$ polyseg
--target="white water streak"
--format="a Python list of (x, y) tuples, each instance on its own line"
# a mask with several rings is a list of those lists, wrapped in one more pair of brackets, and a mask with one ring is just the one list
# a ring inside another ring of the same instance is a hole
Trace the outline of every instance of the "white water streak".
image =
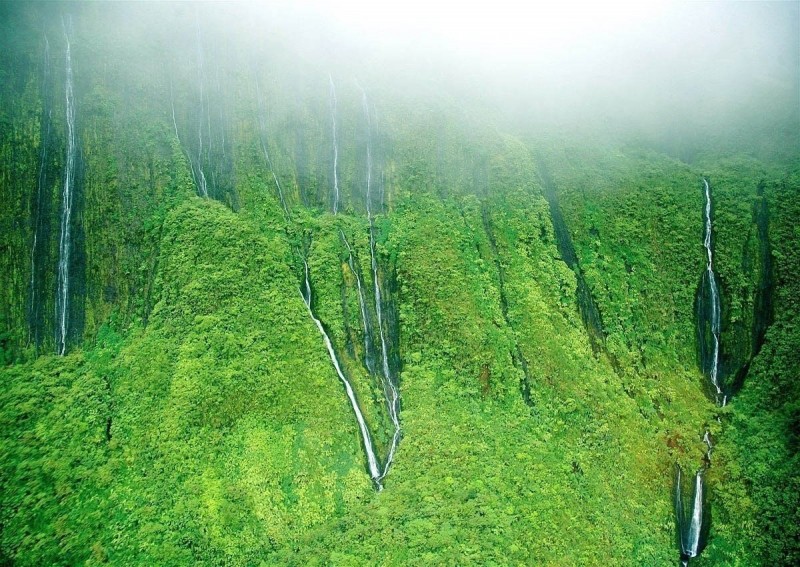
[(68, 26), (62, 19), (66, 42), (66, 67), (65, 90), (67, 138), (66, 154), (62, 195), (62, 209), (59, 245), (59, 256), (56, 307), (57, 328), (56, 330), (57, 354), (65, 355), (68, 330), (69, 286), (69, 270), (71, 246), (71, 216), (72, 212), (76, 154), (77, 148), (75, 125), (75, 108), (73, 86), (73, 74), (71, 56), (71, 45), (69, 39)]
[(707, 255), (706, 279), (708, 283), (711, 303), (711, 330), (713, 341), (713, 352), (710, 379), (716, 390), (718, 401), (724, 406), (726, 401), (719, 384), (720, 335), (721, 311), (718, 286), (713, 268), (712, 226), (711, 213), (711, 200), (710, 187), (708, 181), (703, 179), (705, 194), (705, 224), (704, 245)]
[(304, 259), (304, 290), (301, 289), (301, 295), (311, 317), (323, 337), (323, 340), (337, 374), (345, 389), (358, 423), (367, 456), (369, 472), (378, 489), (382, 489), (380, 482), (382, 477), (375, 452), (366, 422), (358, 404), (352, 386), (345, 376), (340, 366), (331, 341), (321, 322), (314, 314), (312, 308), (312, 300), (308, 264)]
[(198, 83), (200, 95), (200, 118), (198, 121), (198, 139), (199, 143), (198, 147), (197, 166), (199, 176), (197, 180), (198, 184), (198, 189), (202, 197), (208, 198), (208, 191), (206, 178), (202, 168), (203, 150), (203, 123), (202, 118), (206, 108), (204, 86), (205, 78), (202, 48), (202, 41), (199, 17), (196, 12), (197, 59), (198, 61)]
[(337, 101), (335, 85), (330, 74), (329, 77), (330, 82), (331, 114), (334, 156), (333, 166), (334, 186), (334, 194), (333, 213), (335, 216), (338, 212), (340, 195), (338, 180), (338, 150), (337, 127), (336, 119), (337, 109)]
[(170, 76), (170, 98), (172, 118), (175, 134), (177, 140), (179, 144), (181, 143), (177, 125), (174, 102), (173, 87), (172, 79)]
[(694, 497), (692, 507), (692, 514), (688, 534), (687, 546), (685, 550), (686, 554), (690, 557), (696, 557), (698, 552), (702, 522), (702, 509), (703, 485), (702, 470), (696, 473), (695, 478)]
[(372, 166), (371, 141), (371, 122), (369, 106), (366, 93), (360, 86), (362, 93), (362, 102), (367, 121), (366, 176), (366, 204), (369, 223), (371, 265), (373, 276), (375, 306), (381, 344), (382, 360), (384, 379), (384, 390), (388, 406), (389, 415), (394, 427), (393, 437), (385, 463), (381, 478), (386, 475), (393, 460), (396, 449), (399, 442), (401, 431), (398, 414), (399, 408), (399, 394), (392, 377), (388, 360), (388, 350), (384, 330), (381, 293), (378, 275), (378, 268), (376, 256), (374, 232), (374, 226), (371, 208), (371, 188)]
[(371, 335), (369, 325), (369, 316), (367, 311), (362, 282), (355, 265), (353, 251), (343, 232), (340, 229), (340, 234), (348, 251), (348, 264), (352, 273), (356, 279), (358, 296), (363, 328), (364, 338), (365, 364), (370, 374), (375, 372), (371, 355)]

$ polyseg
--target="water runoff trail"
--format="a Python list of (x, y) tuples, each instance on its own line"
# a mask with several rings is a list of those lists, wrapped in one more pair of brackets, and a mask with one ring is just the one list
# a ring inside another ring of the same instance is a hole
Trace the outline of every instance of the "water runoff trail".
[(75, 181), (75, 172), (77, 156), (77, 138), (75, 122), (75, 104), (73, 86), (73, 75), (70, 38), (71, 28), (71, 19), (62, 20), (66, 44), (65, 59), (65, 98), (66, 120), (66, 151), (62, 192), (61, 221), (59, 243), (59, 255), (57, 281), (56, 310), (56, 326), (55, 333), (57, 354), (63, 356), (66, 351), (69, 323), (69, 295), (70, 273), (71, 227)]
[(338, 149), (337, 126), (336, 118), (337, 112), (337, 101), (335, 85), (331, 76), (329, 73), (330, 91), (330, 106), (332, 133), (333, 149), (334, 153), (333, 158), (333, 169), (334, 189), (333, 212), (334, 216), (338, 213), (340, 197), (338, 178)]
[(331, 341), (321, 321), (315, 316), (312, 306), (312, 294), (310, 282), (308, 263), (304, 257), (303, 261), (304, 269), (304, 284), (300, 291), (310, 316), (318, 328), (337, 374), (344, 387), (357, 421), (366, 453), (369, 473), (378, 490), (382, 490), (381, 480), (383, 476), (379, 467), (375, 450), (365, 419), (361, 411), (351, 384), (342, 370)]
[[(382, 480), (388, 469), (389, 459), (385, 466), (381, 468), (375, 446), (363, 413), (360, 407), (352, 384), (346, 375), (340, 363), (331, 339), (322, 321), (316, 316), (313, 306), (313, 296), (310, 271), (308, 263), (307, 254), (295, 248), (293, 252), (302, 259), (303, 269), (303, 280), (299, 290), (301, 297), (310, 317), (318, 329), (337, 376), (342, 384), (356, 419), (366, 457), (368, 472), (378, 492), (383, 489)], [(291, 215), (284, 197), (284, 191), (276, 174), (268, 152), (266, 136), (266, 120), (258, 80), (256, 85), (259, 108), (260, 134), (260, 145), (276, 187), (286, 222), (291, 223)], [(369, 330), (362, 284), (359, 277), (359, 297), (365, 329)], [(347, 247), (351, 251), (350, 266), (356, 274), (351, 250), (348, 242)], [(370, 334), (365, 331), (365, 341), (369, 341)]]
[(368, 100), (366, 93), (362, 87), (362, 102), (367, 124), (366, 163), (366, 207), (369, 225), (369, 240), (371, 267), (374, 291), (375, 308), (381, 346), (381, 360), (382, 364), (384, 393), (386, 398), (388, 411), (394, 430), (381, 478), (387, 474), (393, 460), (401, 435), (401, 428), (399, 418), (400, 398), (395, 379), (391, 372), (382, 307), (382, 301), (376, 253), (374, 220), (371, 203), (372, 169), (372, 125)]
[[(712, 232), (712, 204), (711, 189), (707, 179), (703, 177), (704, 205), (704, 223), (703, 244), (706, 251), (707, 261), (697, 299), (698, 338), (700, 345), (702, 369), (713, 387), (716, 404), (725, 407), (728, 398), (721, 387), (720, 370), (721, 301), (718, 282), (714, 269), (714, 254)], [(676, 464), (675, 492), (674, 498), (681, 563), (684, 567), (704, 549), (710, 520), (704, 512), (705, 483), (704, 475), (711, 462), (713, 443), (710, 433), (707, 428), (702, 439), (707, 448), (703, 465), (695, 474), (692, 486), (692, 495), (690, 503), (684, 502), (682, 491), (682, 472), (680, 466)]]

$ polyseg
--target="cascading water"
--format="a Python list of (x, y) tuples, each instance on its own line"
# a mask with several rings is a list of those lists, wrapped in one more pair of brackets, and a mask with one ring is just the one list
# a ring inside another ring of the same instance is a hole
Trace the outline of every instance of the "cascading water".
[(360, 275), (356, 268), (353, 251), (343, 232), (340, 229), (340, 235), (348, 251), (348, 264), (351, 271), (356, 280), (364, 337), (364, 360), (366, 368), (370, 374), (375, 374), (375, 365), (372, 353), (372, 341), (370, 320), (366, 305), (363, 287)]
[(75, 105), (73, 87), (73, 74), (71, 56), (71, 47), (69, 35), (71, 21), (67, 23), (62, 21), (66, 43), (65, 70), (66, 70), (65, 85), (66, 127), (66, 150), (62, 196), (61, 226), (60, 230), (56, 304), (56, 350), (59, 355), (64, 355), (66, 351), (69, 323), (68, 317), (69, 307), (69, 299), (71, 236), (71, 217), (72, 213), (77, 145), (75, 122)]
[[(719, 288), (713, 266), (712, 211), (710, 183), (703, 177), (704, 199), (704, 225), (703, 244), (706, 251), (707, 261), (697, 299), (698, 339), (700, 346), (702, 371), (706, 374), (715, 390), (715, 400), (718, 405), (725, 406), (728, 398), (721, 388), (719, 363), (720, 357), (721, 304)], [(703, 515), (704, 472), (711, 464), (713, 445), (710, 432), (706, 429), (702, 439), (707, 448), (704, 458), (705, 465), (695, 474), (691, 514), (687, 522), (681, 494), (681, 470), (677, 467), (675, 502), (682, 565), (687, 566), (690, 559), (699, 555), (703, 547), (703, 531), (709, 528), (708, 520)], [(711, 335), (710, 348), (708, 348), (708, 331)]]
[[(311, 291), (311, 279), (305, 254), (303, 254), (303, 282), (300, 288), (300, 294), (311, 318), (319, 331), (337, 375), (344, 386), (345, 392), (355, 415), (365, 452), (367, 456), (367, 468), (369, 475), (379, 492), (384, 489), (381, 481), (387, 472), (381, 470), (367, 425), (352, 386), (344, 373), (337, 357), (331, 340), (324, 326), (314, 313)], [(264, 135), (266, 128), (263, 105), (258, 80), (256, 80), (256, 94), (258, 98), (261, 147), (278, 191), (278, 195), (287, 222), (291, 222), (291, 216), (283, 196), (283, 190), (276, 174), (267, 150), (267, 145)], [(361, 302), (365, 325), (367, 320), (365, 313), (363, 294), (361, 290), (360, 279), (356, 273), (359, 284), (359, 298)], [(355, 272), (351, 250), (351, 259), (350, 268)], [(300, 255), (298, 251), (294, 248), (295, 255)], [(365, 338), (369, 335), (365, 330)], [(350, 244), (346, 245), (350, 251)]]
[(200, 97), (200, 118), (198, 121), (198, 143), (197, 166), (197, 174), (196, 183), (199, 195), (208, 199), (208, 189), (206, 177), (203, 168), (203, 154), (204, 150), (203, 137), (203, 114), (205, 114), (208, 124), (208, 129), (210, 132), (210, 116), (207, 110), (208, 105), (206, 99), (204, 87), (205, 83), (205, 77), (203, 61), (203, 55), (202, 40), (199, 20), (199, 16), (196, 15), (197, 52), (198, 70), (198, 82)]
[(693, 483), (693, 493), (691, 505), (691, 513), (687, 516), (681, 493), (682, 481), (681, 468), (676, 466), (676, 479), (675, 510), (678, 526), (680, 545), (681, 559), (682, 565), (687, 565), (690, 559), (697, 557), (702, 550), (704, 541), (702, 537), (704, 526), (703, 502), (704, 494), (704, 469), (697, 470)]
[(692, 511), (686, 544), (685, 553), (690, 557), (696, 557), (699, 551), (700, 535), (702, 524), (702, 508), (703, 490), (704, 486), (703, 482), (702, 469), (695, 474), (694, 489), (694, 495), (692, 507)]
[(334, 155), (333, 164), (334, 191), (333, 212), (335, 216), (338, 212), (340, 196), (338, 180), (338, 150), (337, 127), (336, 117), (337, 111), (337, 100), (335, 86), (331, 75), (329, 75), (330, 87), (330, 98), (331, 114), (332, 134)]
[(384, 393), (387, 401), (389, 415), (393, 425), (394, 431), (381, 478), (386, 475), (393, 460), (396, 449), (400, 439), (401, 431), (399, 419), (399, 394), (390, 369), (386, 339), (384, 329), (381, 294), (375, 246), (374, 227), (371, 205), (372, 161), (371, 134), (371, 123), (369, 107), (366, 92), (362, 89), (362, 101), (367, 122), (366, 167), (366, 205), (369, 224), (369, 241), (374, 290), (375, 306), (381, 346)]
[(704, 216), (704, 245), (707, 255), (707, 264), (703, 279), (703, 285), (707, 287), (709, 303), (705, 306), (707, 311), (700, 320), (707, 319), (710, 325), (711, 341), (711, 348), (710, 355), (704, 358), (703, 365), (716, 392), (717, 402), (724, 406), (727, 400), (720, 386), (719, 375), (720, 344), (721, 308), (718, 284), (713, 268), (713, 252), (711, 206), (711, 196), (709, 182), (703, 178), (705, 199)]
[(314, 315), (312, 307), (312, 299), (308, 264), (304, 259), (304, 285), (301, 289), (301, 295), (311, 317), (323, 337), (323, 340), (337, 374), (345, 389), (358, 423), (367, 458), (369, 474), (379, 491), (382, 490), (381, 480), (386, 473), (380, 471), (377, 458), (368, 428), (355, 396), (354, 390), (342, 371), (331, 341), (320, 320)]

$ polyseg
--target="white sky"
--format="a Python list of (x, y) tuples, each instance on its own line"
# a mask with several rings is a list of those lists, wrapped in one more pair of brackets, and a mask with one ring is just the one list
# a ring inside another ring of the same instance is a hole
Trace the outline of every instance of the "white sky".
[(664, 2), (649, 1), (631, 2), (559, 2), (543, 3), (521, 0), (493, 0), (488, 2), (416, 0), (371, 0), (301, 0), (291, 4), (300, 5), (335, 21), (341, 27), (366, 40), (377, 40), (391, 44), (414, 44), (447, 51), (454, 50), (466, 55), (482, 54), (491, 57), (532, 57), (543, 48), (553, 51), (590, 46), (594, 42), (607, 39), (611, 36), (633, 33), (661, 17), (668, 5)]

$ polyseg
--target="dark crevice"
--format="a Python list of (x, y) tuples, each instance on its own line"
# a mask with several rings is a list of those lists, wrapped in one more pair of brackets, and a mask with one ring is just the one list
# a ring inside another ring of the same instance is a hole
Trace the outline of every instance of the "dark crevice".
[[(220, 70), (218, 63), (220, 57), (215, 46), (208, 48), (198, 19), (196, 26), (196, 98), (188, 103), (190, 107), (183, 110), (183, 131), (178, 130), (178, 120), (174, 117), (176, 105), (171, 91), (171, 101), (176, 134), (189, 163), (196, 191), (199, 196), (214, 199), (225, 204), (233, 211), (238, 211), (240, 207), (239, 197), (236, 191), (229, 122), (225, 112), (225, 93), (222, 86), (226, 81), (219, 81)], [(209, 81), (207, 73), (209, 60), (214, 63), (217, 81)]]
[[(481, 213), (483, 226), (488, 239), (496, 269), (498, 274), (500, 302), (501, 311), (506, 324), (513, 334), (514, 330), (508, 314), (508, 300), (505, 287), (505, 271), (499, 256), (490, 214), (486, 203), (484, 202)], [(526, 405), (533, 406), (531, 395), (531, 380), (527, 361), (516, 339), (513, 337), (514, 347), (510, 352), (513, 364), (523, 373), (520, 379), (520, 393)]]
[(51, 252), (52, 208), (52, 188), (53, 180), (58, 178), (59, 166), (52, 122), (53, 106), (53, 91), (52, 86), (49, 42), (45, 36), (44, 58), (41, 89), (42, 111), (40, 119), (40, 135), (39, 164), (36, 189), (31, 198), (31, 229), (32, 237), (30, 257), (31, 271), (28, 295), (28, 313), (29, 341), (39, 352), (46, 334), (45, 327), (45, 297), (50, 295), (47, 284), (48, 275), (53, 269), (49, 261)]
[[(765, 184), (762, 180), (757, 187), (757, 196), (753, 206), (753, 222), (756, 228), (758, 263), (758, 277), (753, 304), (753, 315), (750, 333), (750, 354), (741, 366), (737, 369), (729, 387), (729, 396), (734, 395), (740, 390), (745, 381), (754, 358), (758, 355), (764, 343), (766, 332), (773, 321), (774, 315), (773, 297), (774, 281), (771, 244), (769, 238), (769, 217), (768, 202), (764, 194)], [(750, 248), (749, 243), (745, 243), (745, 260), (753, 264), (748, 253)], [(750, 271), (754, 268), (751, 264)]]
[(603, 325), (601, 313), (592, 295), (590, 287), (587, 283), (559, 205), (555, 185), (543, 159), (537, 158), (537, 166), (544, 191), (544, 195), (549, 205), (557, 248), (562, 259), (575, 274), (577, 282), (576, 297), (581, 318), (588, 335), (592, 350), (596, 356), (601, 352), (605, 354), (615, 372), (620, 375), (622, 370), (615, 356), (606, 349), (606, 336)]
[(107, 443), (111, 441), (112, 437), (112, 426), (114, 407), (113, 397), (111, 383), (109, 378), (107, 375), (102, 377), (105, 387), (105, 392), (107, 397), (108, 413), (105, 423), (105, 438)]

